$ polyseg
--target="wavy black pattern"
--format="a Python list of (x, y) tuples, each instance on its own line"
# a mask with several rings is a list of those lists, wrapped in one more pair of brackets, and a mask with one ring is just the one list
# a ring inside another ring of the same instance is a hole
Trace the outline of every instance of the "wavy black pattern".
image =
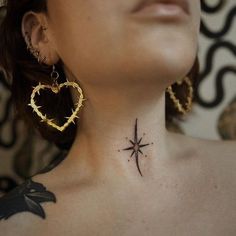
[[(204, 65), (200, 73), (197, 89), (195, 92), (196, 102), (201, 106), (207, 108), (214, 108), (221, 104), (224, 98), (225, 92), (224, 86), (225, 78), (229, 73), (235, 74), (236, 67), (236, 63), (234, 64), (227, 64), (227, 61), (220, 66), (217, 70), (216, 75), (214, 79), (215, 89), (215, 97), (210, 101), (206, 101), (200, 94), (200, 85), (206, 80), (207, 80), (213, 71), (214, 67), (214, 62), (217, 60), (216, 55), (222, 51), (220, 50), (225, 50), (232, 54), (232, 58), (236, 58), (236, 49), (235, 40), (229, 41), (224, 38), (235, 26), (234, 21), (236, 13), (236, 1), (235, 4), (229, 11), (226, 15), (225, 19), (222, 18), (223, 23), (223, 28), (218, 31), (214, 31), (207, 27), (203, 19), (201, 21), (201, 34), (205, 37), (211, 40), (211, 44), (207, 50), (203, 65)], [(223, 10), (226, 5), (227, 1), (225, 0), (220, 0), (215, 6), (211, 7), (208, 6), (207, 1), (201, 0), (202, 7), (202, 11), (208, 14), (215, 15), (217, 18), (219, 13)]]
[(201, 21), (201, 28), (200, 28), (202, 35), (203, 33), (206, 37), (214, 39), (220, 38), (222, 37), (229, 32), (229, 31), (233, 26), (233, 21), (236, 15), (236, 7), (235, 7), (231, 9), (226, 18), (225, 23), (223, 27), (223, 28), (218, 31), (214, 32), (209, 29), (206, 25), (203, 19)]
[[(208, 102), (201, 98), (199, 89), (196, 90), (196, 92), (195, 96), (198, 103), (200, 105), (204, 107), (211, 108), (216, 106), (220, 104), (222, 101), (224, 97), (224, 93), (223, 84), (224, 76), (229, 72), (235, 73), (236, 67), (235, 65), (232, 65), (228, 66), (224, 66), (221, 70), (220, 68), (215, 79), (216, 97), (214, 98), (212, 102)], [(223, 49), (229, 51), (234, 56), (236, 56), (236, 46), (233, 44), (229, 42), (225, 41), (217, 41), (216, 43), (211, 46), (207, 52), (207, 55), (205, 60), (204, 67), (199, 77), (198, 86), (199, 87), (203, 80), (205, 80), (207, 77), (211, 72), (213, 68), (213, 62), (216, 57), (217, 52)]]
[(202, 11), (203, 11), (209, 14), (215, 13), (222, 9), (225, 5), (228, 2), (225, 0), (221, 0), (214, 6), (209, 6), (207, 2), (203, 0), (201, 0), (201, 5)]

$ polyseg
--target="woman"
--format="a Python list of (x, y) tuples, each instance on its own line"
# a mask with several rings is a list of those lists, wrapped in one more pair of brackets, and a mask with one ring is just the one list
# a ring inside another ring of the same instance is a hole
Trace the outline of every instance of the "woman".
[[(0, 228), (4, 235), (159, 235), (163, 236), (170, 235), (236, 235), (236, 223), (235, 143), (197, 139), (168, 131), (164, 128), (166, 119), (173, 118), (175, 112), (184, 113), (189, 110), (194, 84), (197, 65), (197, 49), (200, 20), (200, 0), (157, 1), (139, 0), (102, 1), (94, 0), (41, 0), (8, 0), (7, 14), (1, 27), (1, 64), (12, 83), (13, 99), (19, 115), (36, 127), (45, 138), (68, 150), (66, 158), (56, 167), (45, 173), (37, 174), (2, 198), (0, 208)], [(177, 97), (177, 90), (182, 92)]]

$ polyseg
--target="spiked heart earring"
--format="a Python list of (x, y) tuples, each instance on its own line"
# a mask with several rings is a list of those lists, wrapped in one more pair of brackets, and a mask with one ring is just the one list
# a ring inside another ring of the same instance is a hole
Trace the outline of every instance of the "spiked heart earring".
[[(52, 85), (48, 85), (42, 84), (40, 81), (39, 84), (35, 87), (33, 87), (33, 90), (30, 97), (30, 103), (28, 104), (38, 116), (41, 119), (40, 122), (43, 122), (61, 132), (62, 132), (72, 123), (76, 124), (75, 123), (75, 119), (80, 117), (77, 116), (77, 115), (80, 109), (83, 105), (83, 101), (84, 101), (88, 99), (84, 99), (83, 91), (82, 90), (78, 83), (66, 80), (66, 82), (58, 84), (59, 73), (56, 70), (55, 65), (52, 66), (51, 78), (53, 81)], [(48, 90), (55, 94), (58, 94), (64, 86), (66, 88), (71, 88), (75, 89), (79, 96), (78, 99), (77, 103), (75, 103), (75, 111), (73, 108), (71, 114), (69, 117), (65, 117), (66, 121), (63, 125), (59, 126), (59, 125), (55, 123), (54, 119), (52, 118), (47, 117), (47, 114), (43, 114), (40, 110), (41, 106), (36, 105), (35, 97), (36, 95), (40, 95), (40, 92), (44, 90)], [(46, 62), (47, 58), (45, 57), (41, 58), (39, 51), (34, 49), (29, 38), (29, 36), (26, 32), (26, 38), (28, 42), (27, 48), (37, 59), (40, 64), (44, 62)]]
[[(33, 112), (35, 112), (41, 120), (41, 122), (45, 122), (46, 123), (50, 126), (62, 132), (72, 123), (76, 124), (75, 123), (74, 119), (79, 118), (77, 115), (80, 109), (83, 105), (83, 101), (85, 101), (82, 89), (80, 87), (77, 83), (68, 81), (68, 79), (66, 82), (58, 84), (57, 80), (59, 76), (58, 72), (55, 70), (55, 66), (53, 64), (53, 69), (51, 75), (52, 80), (53, 78), (53, 85), (44, 85), (40, 83), (35, 87), (33, 87), (33, 90), (31, 96), (30, 102), (28, 105), (33, 108)], [(48, 118), (46, 114), (42, 114), (42, 113), (39, 109), (42, 107), (36, 105), (35, 98), (36, 94), (40, 95), (40, 92), (47, 89), (56, 94), (60, 92), (63, 87), (69, 88), (70, 87), (76, 89), (77, 93), (79, 94), (79, 98), (77, 103), (75, 105), (75, 110), (72, 109), (72, 111), (71, 116), (67, 117), (65, 117), (67, 121), (62, 125), (60, 126), (56, 124), (52, 118)]]

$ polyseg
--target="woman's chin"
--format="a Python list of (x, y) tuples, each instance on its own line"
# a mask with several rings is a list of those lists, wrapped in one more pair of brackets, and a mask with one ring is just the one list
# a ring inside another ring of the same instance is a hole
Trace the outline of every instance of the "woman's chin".
[(184, 78), (189, 72), (194, 64), (195, 58), (196, 60), (196, 55), (191, 55), (187, 53), (187, 54), (179, 56), (178, 57), (173, 55), (171, 56), (167, 56), (163, 55), (157, 58), (153, 58), (149, 57), (149, 60), (143, 60), (139, 62), (141, 63), (137, 63), (136, 68), (140, 76), (145, 76), (154, 81), (160, 83), (160, 81), (164, 81), (169, 84), (172, 83), (177, 80)]
[(185, 77), (188, 74), (192, 67), (196, 58), (196, 52), (194, 52), (190, 50), (188, 51), (186, 50), (181, 53), (180, 52), (176, 53), (173, 51), (167, 54), (162, 54), (162, 56), (161, 57), (157, 59), (157, 62), (159, 69), (163, 71), (163, 73), (165, 73), (169, 74), (170, 77), (177, 77), (176, 79)]

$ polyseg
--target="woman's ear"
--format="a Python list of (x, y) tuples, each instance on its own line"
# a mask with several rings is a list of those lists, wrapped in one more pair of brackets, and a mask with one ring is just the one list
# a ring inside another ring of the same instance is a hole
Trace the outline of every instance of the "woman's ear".
[(32, 11), (28, 11), (30, 12), (25, 13), (23, 17), (21, 26), (22, 34), (29, 49), (34, 56), (41, 61), (48, 65), (52, 65), (57, 63), (59, 61), (59, 57), (55, 49), (54, 49), (52, 41), (50, 40), (49, 33), (49, 29), (48, 27), (46, 15), (43, 13), (36, 13)]

